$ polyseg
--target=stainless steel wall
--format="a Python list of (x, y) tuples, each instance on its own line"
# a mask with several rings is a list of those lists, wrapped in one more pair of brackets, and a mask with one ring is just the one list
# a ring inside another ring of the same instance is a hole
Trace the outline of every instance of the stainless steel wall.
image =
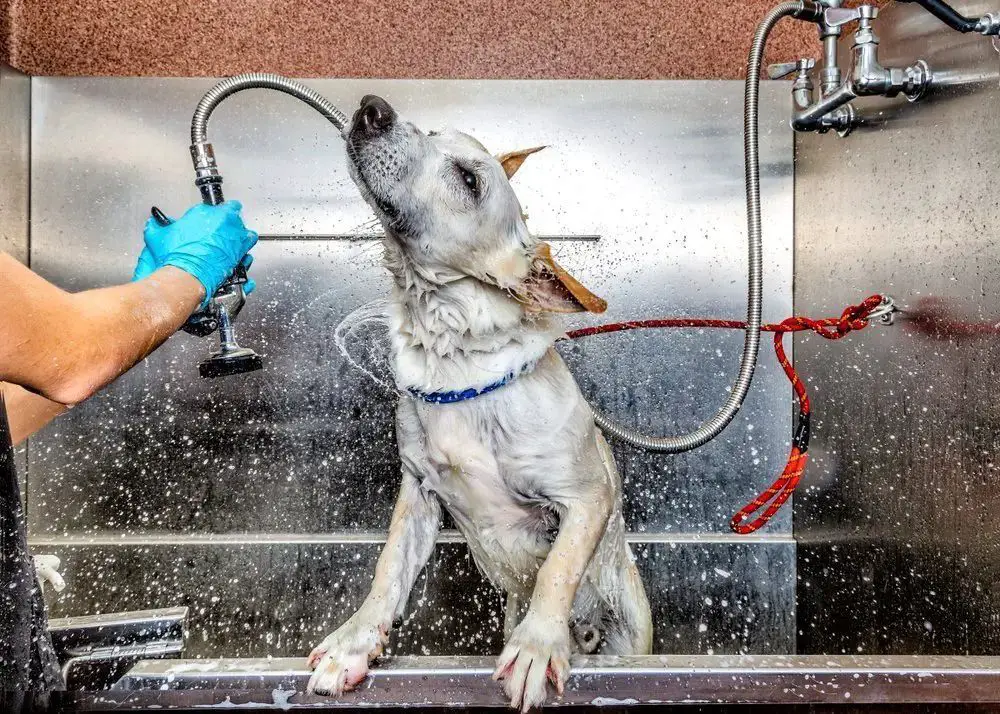
[[(30, 78), (0, 62), (0, 178), (0, 251), (8, 253), (21, 262), (27, 264), (29, 255), (29, 182), (30, 162), (29, 158), (30, 132)], [(18, 470), (22, 476), (26, 470), (26, 446), (22, 445), (15, 452)]]
[[(69, 589), (51, 603), (55, 615), (173, 605), (191, 605), (196, 655), (301, 654), (345, 618), (365, 593), (398, 483), (391, 399), (339, 355), (331, 334), (345, 314), (388, 291), (375, 241), (315, 240), (316, 235), (366, 232), (371, 216), (347, 176), (341, 142), (315, 114), (282, 95), (257, 92), (227, 101), (210, 127), (230, 197), (242, 199), (248, 224), (265, 234), (293, 234), (298, 239), (260, 242), (254, 272), (259, 286), (239, 322), (240, 337), (267, 356), (264, 372), (221, 380), (199, 381), (196, 365), (214, 343), (179, 334), (146, 362), (31, 441), (28, 478), (32, 543), (65, 558)], [(402, 82), (322, 80), (311, 83), (347, 111), (368, 91), (383, 94), (407, 116), (428, 127), (451, 124), (471, 132), (497, 152), (540, 143), (551, 147), (530, 160), (514, 181), (534, 230), (540, 234), (599, 235), (598, 241), (568, 240), (558, 245), (559, 260), (612, 305), (602, 320), (669, 315), (741, 316), (744, 310), (745, 234), (741, 132), (742, 84), (731, 82)], [(787, 512), (755, 538), (731, 536), (727, 526), (730, 515), (770, 482), (783, 465), (790, 435), (790, 389), (766, 348), (745, 410), (721, 438), (695, 453), (672, 457), (615, 449), (625, 481), (627, 519), (654, 610), (656, 651), (785, 653), (794, 648), (794, 546)], [(37, 270), (67, 288), (81, 289), (128, 279), (151, 204), (176, 214), (196, 200), (187, 153), (189, 114), (210, 83), (202, 80), (35, 79), (33, 83), (32, 188), (32, 261)], [(619, 418), (662, 433), (691, 429), (719, 407), (737, 367), (742, 334), (688, 331), (595, 338), (565, 350), (585, 392)], [(461, 541), (449, 530), (415, 592), (410, 619), (393, 645), (398, 653), (490, 653), (498, 649), (500, 597), (476, 573)], [(792, 269), (792, 145), (783, 86), (764, 86), (761, 123), (766, 255), (766, 319), (790, 312)]]
[(22, 262), (28, 262), (28, 207), (29, 165), (30, 103), (30, 79), (0, 62), (0, 174), (4, 178), (0, 183), (0, 250), (9, 253)]
[[(813, 461), (795, 508), (798, 561), (799, 650), (808, 653), (997, 653), (1000, 649), (1000, 525), (1000, 412), (996, 395), (1000, 365), (995, 344), (1000, 313), (996, 175), (1000, 154), (1000, 57), (989, 38), (956, 34), (914, 5), (894, 5), (878, 19), (882, 62), (905, 66), (921, 56), (928, 61), (941, 88), (916, 104), (875, 99), (862, 104), (869, 126), (846, 138), (800, 135), (796, 142), (796, 311), (826, 316), (870, 293), (886, 291), (901, 301), (907, 312), (896, 327), (870, 329), (833, 344), (808, 336), (796, 342), (796, 361), (812, 388), (814, 412)], [(995, 3), (957, 2), (969, 15), (997, 9)], [(980, 334), (963, 334), (952, 321), (980, 327)]]

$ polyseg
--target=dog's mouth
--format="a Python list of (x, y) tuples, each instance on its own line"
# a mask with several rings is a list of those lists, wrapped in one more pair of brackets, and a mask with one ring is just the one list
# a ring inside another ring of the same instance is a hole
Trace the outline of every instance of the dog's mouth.
[(385, 173), (386, 161), (380, 156), (386, 149), (377, 145), (386, 141), (398, 123), (398, 114), (383, 98), (368, 94), (362, 100), (353, 117), (346, 144), (347, 152), (351, 167), (351, 173), (365, 200), (381, 214), (387, 229), (399, 232), (404, 231), (404, 223), (399, 210), (388, 198), (384, 187), (372, 180), (372, 174), (376, 171), (382, 171), (380, 184), (394, 179)]
[(347, 151), (352, 169), (351, 174), (365, 201), (379, 212), (384, 220), (394, 229), (401, 229), (402, 223), (399, 210), (387, 199), (375, 191), (369, 182), (359, 157), (357, 147), (349, 141), (347, 145)]

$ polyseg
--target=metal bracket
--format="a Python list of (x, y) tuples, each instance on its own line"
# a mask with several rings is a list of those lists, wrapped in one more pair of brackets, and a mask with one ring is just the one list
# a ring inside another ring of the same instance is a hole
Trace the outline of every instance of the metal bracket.
[(893, 298), (887, 295), (882, 295), (882, 302), (868, 315), (867, 320), (870, 324), (878, 324), (888, 326), (894, 324), (895, 318), (895, 314), (900, 311)]

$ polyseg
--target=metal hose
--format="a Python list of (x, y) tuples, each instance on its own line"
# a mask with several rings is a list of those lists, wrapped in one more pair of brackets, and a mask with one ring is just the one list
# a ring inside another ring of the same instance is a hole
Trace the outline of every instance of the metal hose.
[(199, 102), (193, 115), (191, 127), (191, 153), (196, 175), (196, 182), (204, 202), (211, 205), (217, 205), (223, 202), (222, 184), (223, 180), (218, 168), (212, 146), (207, 139), (207, 124), (211, 115), (219, 104), (228, 97), (243, 90), (261, 88), (283, 92), (299, 99), (315, 109), (336, 127), (342, 136), (349, 120), (347, 116), (336, 108), (331, 102), (314, 90), (294, 80), (278, 75), (266, 73), (247, 73), (222, 80), (208, 91)]
[[(759, 349), (762, 299), (762, 252), (758, 144), (759, 77), (763, 53), (769, 33), (781, 18), (791, 16), (815, 21), (821, 16), (821, 8), (810, 0), (797, 0), (779, 4), (766, 15), (757, 27), (749, 55), (745, 88), (744, 121), (744, 146), (749, 254), (747, 324), (739, 373), (727, 400), (717, 414), (693, 432), (681, 436), (665, 437), (647, 436), (619, 424), (595, 409), (595, 423), (609, 436), (651, 451), (677, 453), (697, 448), (717, 436), (732, 420), (744, 401), (751, 382)], [(229, 78), (214, 86), (200, 101), (193, 116), (191, 134), (193, 156), (203, 194), (209, 202), (221, 202), (221, 179), (215, 166), (214, 156), (207, 144), (206, 128), (209, 117), (222, 100), (237, 92), (253, 88), (265, 88), (287, 93), (305, 102), (321, 113), (343, 133), (348, 118), (321, 95), (301, 83), (273, 74), (249, 73)]]
[(703, 445), (718, 435), (732, 420), (743, 403), (751, 383), (759, 347), (762, 304), (762, 239), (759, 178), (758, 133), (759, 78), (764, 48), (769, 34), (780, 19), (789, 15), (814, 21), (820, 18), (821, 8), (813, 2), (799, 0), (778, 4), (761, 21), (757, 27), (749, 54), (745, 87), (744, 122), (744, 146), (749, 256), (747, 310), (745, 337), (739, 373), (727, 400), (716, 414), (694, 431), (680, 436), (662, 437), (647, 436), (617, 423), (595, 409), (595, 423), (609, 436), (650, 451), (676, 453), (690, 450)]
[(197, 106), (192, 120), (191, 133), (192, 144), (200, 144), (207, 141), (207, 124), (211, 115), (220, 102), (232, 94), (245, 90), (259, 88), (275, 90), (294, 96), (314, 108), (342, 132), (348, 121), (347, 116), (335, 107), (331, 102), (314, 90), (299, 82), (282, 76), (266, 73), (246, 73), (222, 80), (206, 93)]
[[(247, 89), (261, 88), (283, 92), (299, 99), (315, 109), (334, 125), (342, 136), (348, 121), (347, 116), (338, 110), (331, 102), (314, 90), (296, 81), (278, 75), (265, 73), (247, 73), (222, 80), (210, 89), (199, 102), (192, 118), (190, 150), (196, 176), (195, 183), (201, 194), (203, 202), (209, 205), (220, 205), (224, 200), (222, 188), (223, 178), (219, 171), (212, 146), (207, 139), (207, 123), (216, 107), (229, 96)], [(201, 377), (213, 377), (261, 369), (261, 358), (251, 350), (240, 348), (236, 342), (232, 321), (242, 308), (245, 297), (243, 286), (247, 281), (246, 270), (241, 264), (222, 284), (206, 305), (190, 316), (184, 326), (185, 330), (200, 336), (206, 335), (218, 328), (220, 332), (221, 350), (200, 365)]]

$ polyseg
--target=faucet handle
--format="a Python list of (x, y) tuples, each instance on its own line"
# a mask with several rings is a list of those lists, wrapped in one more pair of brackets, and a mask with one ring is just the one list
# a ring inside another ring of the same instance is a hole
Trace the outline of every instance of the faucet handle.
[(830, 27), (839, 27), (861, 19), (861, 11), (857, 8), (845, 8), (833, 7), (827, 8), (824, 12), (824, 23)]
[(861, 5), (853, 8), (845, 8), (835, 7), (827, 8), (824, 12), (824, 23), (830, 27), (839, 27), (855, 21), (871, 21), (878, 17), (878, 8), (872, 5)]
[(778, 79), (789, 76), (796, 72), (807, 72), (815, 66), (815, 59), (811, 58), (804, 58), (796, 61), (776, 64), (772, 64), (768, 66), (768, 75), (770, 79)]

